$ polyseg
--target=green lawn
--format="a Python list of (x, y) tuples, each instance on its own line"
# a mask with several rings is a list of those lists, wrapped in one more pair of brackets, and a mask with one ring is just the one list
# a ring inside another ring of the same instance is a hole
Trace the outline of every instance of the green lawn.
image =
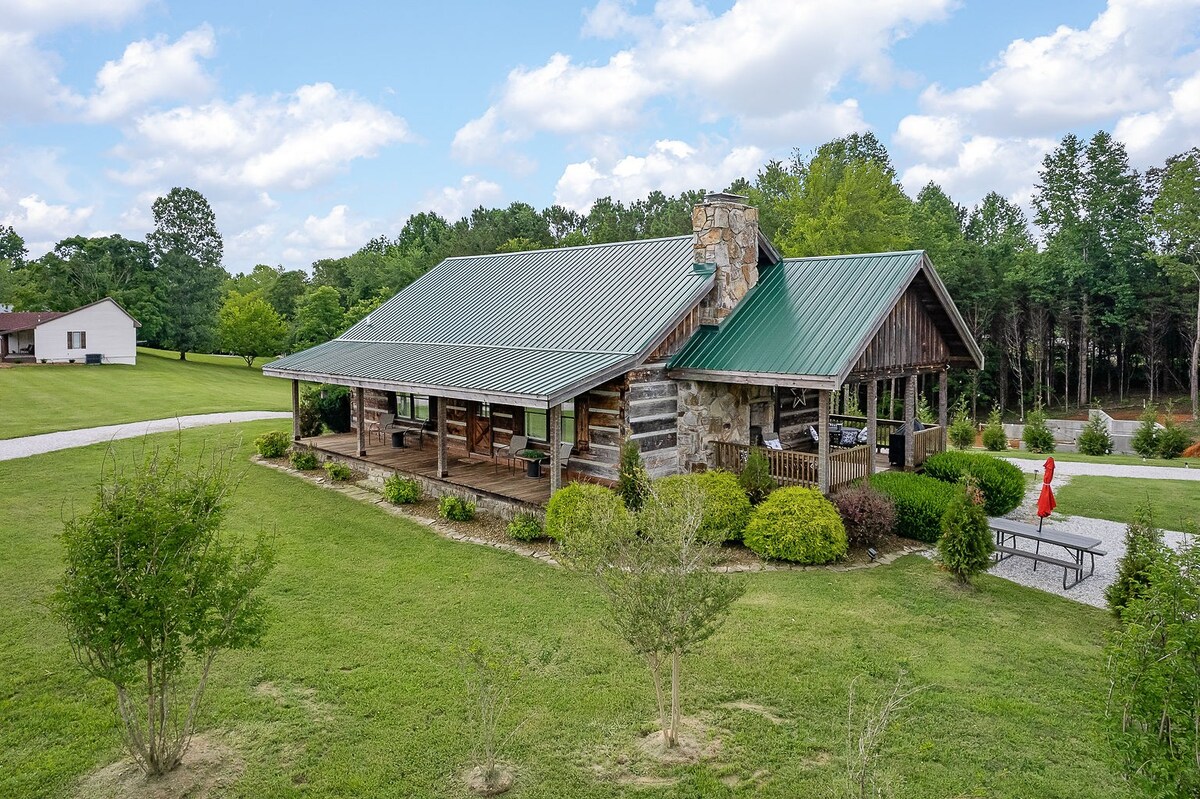
[(1137, 506), (1149, 500), (1154, 513), (1156, 526), (1166, 529), (1183, 531), (1185, 520), (1200, 524), (1200, 482), (1181, 480), (1138, 479), (1095, 476), (1076, 476), (1056, 494), (1057, 512), (1069, 515), (1078, 515), (1127, 523), (1131, 520)]
[(995, 456), (1043, 462), (1048, 457), (1053, 457), (1056, 462), (1075, 462), (1117, 465), (1132, 465), (1183, 468), (1187, 465), (1191, 468), (1200, 468), (1200, 458), (1154, 459), (1143, 459), (1138, 455), (1114, 454), (1103, 456), (1090, 456), (1072, 452), (1057, 452), (1046, 454), (1033, 453), (1021, 450), (1010, 450), (1003, 452), (994, 452), (977, 448), (973, 451), (989, 453)]
[(178, 361), (178, 353), (139, 348), (137, 366), (32, 365), (0, 370), (0, 397), (4, 410), (0, 417), (0, 439), (79, 428), (221, 411), (262, 410), (288, 410), (291, 406), (289, 381), (264, 377), (260, 368), (248, 368), (240, 358), (206, 355), (189, 355), (187, 362)]
[[(601, 601), (585, 581), (531, 559), (448, 540), (370, 506), (266, 468), (251, 466), (229, 519), (236, 532), (274, 531), (279, 561), (267, 584), (274, 622), (261, 650), (228, 655), (214, 667), (203, 726), (235, 745), (247, 762), (244, 773), (221, 797), (427, 797), (464, 795), (455, 778), (471, 754), (456, 647), (471, 640), (556, 653), (550, 665), (516, 692), (510, 714), (524, 722), (507, 753), (520, 772), (512, 797), (731, 796), (826, 797), (844, 778), (846, 696), (852, 679), (872, 690), (889, 687), (900, 667), (928, 686), (887, 739), (884, 764), (896, 797), (1127, 797), (1104, 734), (1101, 641), (1111, 622), (1103, 612), (987, 576), (966, 593), (922, 557), (910, 556), (890, 566), (854, 572), (785, 572), (754, 575), (725, 628), (687, 663), (685, 712), (709, 718), (722, 740), (722, 755), (713, 762), (664, 769), (677, 786), (643, 792), (594, 776), (593, 763), (615, 761), (652, 722), (654, 701), (645, 669), (604, 627)], [(95, 446), (0, 464), (0, 653), (0, 797), (68, 796), (79, 777), (120, 757), (111, 689), (84, 676), (43, 604), (61, 568), (58, 533), (64, 513), (88, 503), (103, 450)], [(725, 705), (733, 701), (764, 705), (784, 723)], [(240, 425), (246, 442), (279, 423)], [(214, 431), (192, 430), (181, 434), (191, 448)]]

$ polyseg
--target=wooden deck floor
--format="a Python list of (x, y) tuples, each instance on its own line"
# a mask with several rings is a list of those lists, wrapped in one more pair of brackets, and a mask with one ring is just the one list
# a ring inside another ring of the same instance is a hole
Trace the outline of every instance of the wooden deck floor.
[(436, 476), (437, 458), (436, 443), (426, 441), (423, 449), (418, 447), (392, 448), (388, 442), (380, 443), (378, 438), (368, 441), (366, 456), (357, 456), (357, 435), (352, 432), (301, 439), (303, 443), (318, 449), (392, 469), (473, 489), (531, 504), (544, 505), (548, 502), (550, 493), (548, 471), (544, 468), (542, 478), (527, 478), (522, 467), (511, 471), (505, 463), (496, 464), (482, 456), (468, 457), (464, 451), (451, 446), (448, 452), (448, 476), (440, 478)]

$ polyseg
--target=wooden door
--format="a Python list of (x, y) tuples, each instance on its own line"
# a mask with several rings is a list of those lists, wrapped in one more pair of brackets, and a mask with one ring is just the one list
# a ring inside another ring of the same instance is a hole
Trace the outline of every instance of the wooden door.
[(468, 416), (467, 425), (468, 448), (470, 452), (488, 456), (492, 456), (492, 433), (490, 413), (490, 405), (486, 403), (468, 402), (467, 407)]

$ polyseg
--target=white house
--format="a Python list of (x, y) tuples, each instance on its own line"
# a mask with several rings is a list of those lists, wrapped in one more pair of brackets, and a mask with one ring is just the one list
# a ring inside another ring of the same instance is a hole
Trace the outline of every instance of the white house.
[(67, 312), (32, 312), (0, 313), (0, 360), (51, 363), (73, 362), (78, 363), (95, 362), (134, 365), (136, 361), (136, 330), (141, 324), (114, 300), (106, 298)]

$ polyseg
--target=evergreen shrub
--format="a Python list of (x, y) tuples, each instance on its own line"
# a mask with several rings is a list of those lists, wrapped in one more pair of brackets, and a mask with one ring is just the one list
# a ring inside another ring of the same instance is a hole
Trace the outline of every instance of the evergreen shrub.
[(283, 456), (290, 445), (289, 435), (282, 431), (271, 431), (261, 435), (255, 439), (254, 444), (259, 455), (266, 458), (278, 458)]
[(931, 456), (924, 463), (925, 474), (936, 479), (956, 484), (968, 475), (976, 481), (984, 497), (984, 510), (988, 515), (1003, 516), (1018, 507), (1024, 497), (1026, 489), (1025, 476), (1018, 467), (1008, 462), (983, 453), (945, 452)]
[(394, 473), (385, 480), (383, 488), (383, 497), (392, 504), (412, 504), (418, 502), (422, 495), (421, 485), (414, 479), (404, 478)]
[(700, 473), (675, 475), (654, 481), (653, 489), (664, 503), (671, 504), (678, 500), (687, 485), (694, 485), (700, 492), (702, 499), (703, 517), (697, 533), (702, 540), (717, 543), (740, 540), (751, 513), (751, 505), (736, 476), (720, 469)]
[(940, 535), (941, 520), (950, 505), (963, 491), (961, 486), (941, 481), (928, 476), (902, 472), (884, 472), (872, 476), (869, 481), (871, 486), (892, 499), (895, 507), (895, 533), (903, 537), (928, 542), (935, 542)]
[(744, 541), (747, 547), (763, 557), (807, 564), (820, 564), (842, 559), (849, 549), (846, 530), (835, 506), (815, 488), (787, 487), (772, 492), (752, 513), (744, 534)]
[(982, 444), (990, 451), (1005, 451), (1009, 448), (1007, 435), (1004, 430), (999, 409), (993, 409), (989, 415), (988, 420), (982, 434)]

